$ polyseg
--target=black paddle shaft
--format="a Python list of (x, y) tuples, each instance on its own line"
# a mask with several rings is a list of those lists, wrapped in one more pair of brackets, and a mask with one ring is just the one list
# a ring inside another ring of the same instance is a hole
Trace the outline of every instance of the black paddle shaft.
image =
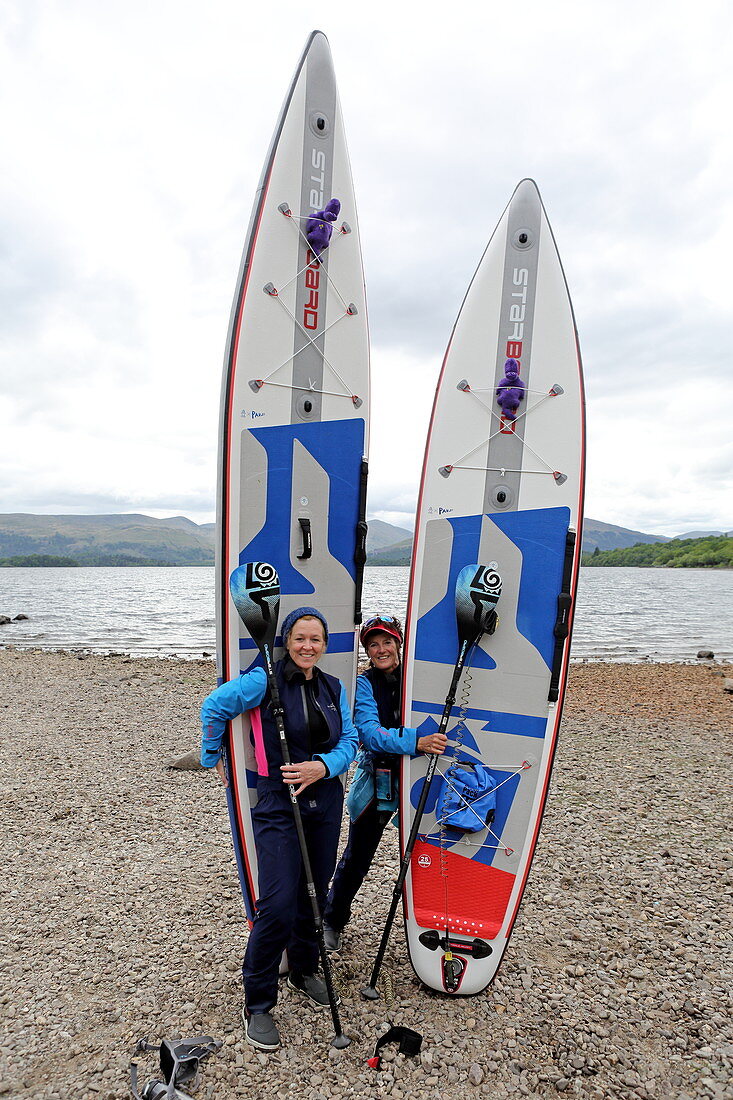
[[(432, 754), (423, 783), (422, 789), (394, 888), (390, 908), (374, 964), (369, 984), (361, 993), (368, 999), (377, 999), (376, 985), (382, 965), (410, 862), (438, 761), (438, 754)], [(438, 734), (445, 734), (452, 709), (455, 702), (456, 691), (464, 666), (468, 651), (478, 639), (471, 641), (464, 639), (459, 652), (438, 730)]]

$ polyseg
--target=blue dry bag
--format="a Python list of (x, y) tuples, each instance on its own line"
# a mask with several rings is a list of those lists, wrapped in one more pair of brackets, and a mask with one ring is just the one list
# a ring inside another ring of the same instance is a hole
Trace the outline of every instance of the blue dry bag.
[(496, 808), (496, 782), (488, 767), (482, 764), (462, 761), (448, 768), (443, 781), (443, 786), (437, 801), (436, 810), (438, 822), (448, 828), (464, 832), (477, 832), (487, 827), (493, 820)]

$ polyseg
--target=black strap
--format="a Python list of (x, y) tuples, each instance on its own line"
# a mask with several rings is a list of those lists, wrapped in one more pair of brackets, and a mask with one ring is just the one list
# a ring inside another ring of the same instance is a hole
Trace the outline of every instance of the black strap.
[(199, 1036), (186, 1040), (162, 1040), (160, 1046), (160, 1063), (164, 1078), (167, 1083), (173, 1080), (176, 1086), (196, 1079), (199, 1061), (203, 1059), (220, 1048), (222, 1043), (210, 1036)]
[(562, 583), (562, 589), (558, 596), (556, 623), (554, 627), (555, 644), (548, 700), (555, 703), (559, 695), (559, 685), (562, 662), (565, 645), (569, 632), (569, 619), (572, 606), (572, 596), (570, 590), (576, 540), (576, 532), (568, 529), (566, 541)]
[(189, 1100), (188, 1094), (179, 1090), (177, 1086), (189, 1082), (195, 1083), (199, 1061), (218, 1050), (222, 1046), (222, 1042), (210, 1036), (199, 1036), (186, 1040), (162, 1040), (160, 1044), (150, 1044), (144, 1039), (139, 1039), (134, 1053), (143, 1053), (158, 1049), (160, 1057), (160, 1067), (163, 1073), (164, 1082), (153, 1080), (146, 1085), (141, 1096), (138, 1089), (138, 1063), (132, 1060), (129, 1065), (131, 1090), (134, 1100), (145, 1100), (149, 1097), (168, 1097), (172, 1100)]
[(130, 1076), (130, 1084), (132, 1095), (135, 1100), (141, 1100), (137, 1085), (138, 1077), (138, 1066), (136, 1062), (131, 1061), (129, 1066)]
[(409, 1028), (401, 1026), (391, 1026), (387, 1032), (377, 1040), (372, 1058), (368, 1060), (370, 1067), (380, 1069), (381, 1058), (379, 1052), (386, 1044), (395, 1042), (399, 1043), (399, 1053), (412, 1057), (416, 1056), (420, 1051), (423, 1038), (421, 1034)]

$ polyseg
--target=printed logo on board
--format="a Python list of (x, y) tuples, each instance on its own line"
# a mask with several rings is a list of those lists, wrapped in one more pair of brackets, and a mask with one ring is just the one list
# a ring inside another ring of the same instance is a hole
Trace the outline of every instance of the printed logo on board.
[(318, 175), (311, 174), (311, 182), (317, 184), (317, 188), (311, 188), (310, 193), (310, 208), (314, 211), (321, 209), (323, 206), (326, 160), (325, 151), (312, 149), (311, 163), (315, 172), (319, 172)]
[(520, 300), (512, 303), (509, 310), (509, 322), (512, 327), (510, 335), (506, 345), (506, 357), (521, 360), (524, 334), (524, 322), (526, 314), (529, 272), (527, 268), (515, 268), (512, 279), (514, 286), (522, 288), (511, 293), (511, 298)]
[(320, 264), (310, 249), (308, 249), (306, 258), (307, 264), (305, 275), (305, 283), (307, 294), (304, 310), (303, 323), (305, 328), (311, 330), (317, 329), (318, 325), (319, 292), (320, 282)]
[[(303, 324), (305, 329), (313, 331), (318, 328), (319, 293), (320, 287), (320, 264), (309, 248), (306, 257), (305, 283), (306, 293), (306, 299), (304, 307)], [(317, 211), (323, 207), (326, 163), (325, 151), (313, 148), (311, 158), (311, 165), (313, 170), (310, 177), (311, 183), (317, 185), (310, 188), (309, 203), (311, 211)]]
[(432, 861), (430, 856), (426, 854), (421, 854), (418, 858), (418, 866), (426, 868), (431, 866)]

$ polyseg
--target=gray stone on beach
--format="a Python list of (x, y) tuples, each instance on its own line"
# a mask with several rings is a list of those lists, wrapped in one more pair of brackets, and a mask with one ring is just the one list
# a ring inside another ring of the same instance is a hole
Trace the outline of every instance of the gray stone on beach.
[(484, 1076), (484, 1072), (480, 1064), (474, 1062), (470, 1068), (468, 1078), (472, 1085), (477, 1086), (482, 1083)]
[(0, 625), (7, 625), (11, 623), (11, 618), (5, 615), (0, 615)]
[(172, 759), (167, 762), (166, 766), (173, 769), (184, 771), (202, 771), (206, 770), (200, 762), (200, 758), (199, 749), (191, 750), (180, 756)]
[(698, 651), (697, 656), (698, 659), (714, 659), (714, 651), (707, 649), (702, 649)]

